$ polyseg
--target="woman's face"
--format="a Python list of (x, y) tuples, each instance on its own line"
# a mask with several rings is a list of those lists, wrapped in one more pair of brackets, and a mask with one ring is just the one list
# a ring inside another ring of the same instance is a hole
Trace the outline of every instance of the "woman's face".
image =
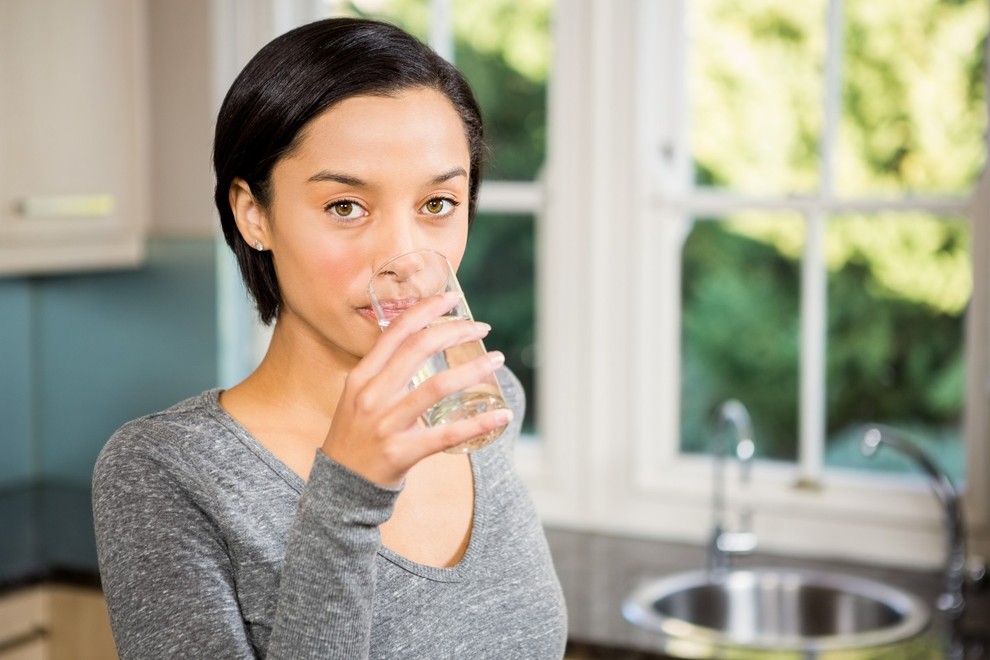
[(371, 310), (366, 286), (376, 268), (390, 257), (415, 248), (429, 248), (445, 254), (456, 269), (462, 258), (467, 238), (470, 153), (460, 115), (446, 97), (433, 89), (414, 88), (393, 96), (357, 96), (343, 101), (313, 119), (305, 128), (295, 150), (277, 163), (272, 172), (272, 201), (263, 218), (265, 233), (264, 246), (272, 252), (282, 299), (277, 330), (310, 339), (329, 349), (342, 366), (350, 367), (368, 351), (380, 332)]

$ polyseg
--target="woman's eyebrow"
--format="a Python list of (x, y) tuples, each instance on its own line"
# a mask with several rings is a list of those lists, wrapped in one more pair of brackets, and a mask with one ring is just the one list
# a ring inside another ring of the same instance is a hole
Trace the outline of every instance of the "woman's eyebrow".
[[(360, 178), (345, 174), (328, 170), (322, 170), (311, 176), (307, 181), (314, 182), (318, 182), (331, 181), (354, 187), (363, 187), (368, 186), (366, 182)], [(460, 176), (467, 177), (468, 175), (466, 171), (463, 167), (458, 166), (433, 178), (430, 182), (433, 186), (439, 184)]]
[(434, 178), (431, 183), (435, 185), (448, 181), (459, 176), (468, 177), (467, 173), (463, 168), (458, 166)]
[(356, 177), (327, 170), (322, 170), (309, 178), (308, 181), (313, 182), (331, 181), (355, 187), (362, 187), (366, 185), (364, 181)]

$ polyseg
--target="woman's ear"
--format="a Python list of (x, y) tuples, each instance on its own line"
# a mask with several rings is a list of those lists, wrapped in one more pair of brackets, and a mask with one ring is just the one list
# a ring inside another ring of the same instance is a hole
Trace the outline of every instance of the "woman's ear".
[(267, 213), (254, 196), (248, 183), (239, 177), (232, 181), (229, 192), (229, 201), (237, 227), (244, 241), (251, 247), (260, 251), (271, 249), (270, 234)]

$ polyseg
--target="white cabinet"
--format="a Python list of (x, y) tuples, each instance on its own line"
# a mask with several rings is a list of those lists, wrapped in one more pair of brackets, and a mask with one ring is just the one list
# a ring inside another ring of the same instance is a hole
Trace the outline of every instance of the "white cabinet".
[(105, 602), (100, 591), (96, 589), (56, 585), (46, 585), (27, 588), (0, 596), (0, 660), (117, 660)]
[(0, 5), (0, 275), (15, 275), (132, 265), (143, 259), (148, 210), (146, 25), (143, 0), (1, 0)]

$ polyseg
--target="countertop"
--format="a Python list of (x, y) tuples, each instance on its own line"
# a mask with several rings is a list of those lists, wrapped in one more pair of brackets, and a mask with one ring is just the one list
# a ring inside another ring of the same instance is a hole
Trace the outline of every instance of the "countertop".
[[(662, 659), (655, 636), (626, 622), (620, 613), (621, 601), (641, 582), (680, 571), (704, 568), (705, 550), (693, 545), (551, 528), (546, 532), (568, 606), (570, 640), (568, 658)], [(66, 583), (100, 587), (92, 522), (91, 497), (88, 487), (56, 484), (31, 484), (0, 489), (0, 593), (38, 583)], [(941, 585), (941, 576), (936, 572), (898, 570), (840, 562), (817, 561), (759, 554), (737, 560), (740, 566), (766, 565), (829, 569), (874, 579), (907, 589), (931, 604)], [(985, 647), (987, 655), (970, 655), (966, 657), (990, 657), (990, 589), (970, 597), (963, 630), (971, 648)], [(932, 630), (940, 634), (946, 623), (937, 617)]]
[[(706, 560), (705, 550), (700, 546), (559, 529), (547, 529), (547, 536), (568, 607), (570, 647), (569, 656), (576, 658), (599, 658), (648, 659), (669, 657), (659, 653), (660, 645), (656, 636), (625, 621), (621, 614), (621, 602), (637, 586), (646, 581), (682, 571), (704, 569)], [(772, 566), (832, 570), (875, 580), (912, 592), (931, 606), (942, 585), (942, 576), (939, 572), (900, 570), (845, 562), (804, 559), (756, 553), (736, 560), (737, 567)], [(966, 614), (959, 627), (967, 649), (966, 659), (990, 657), (990, 589), (968, 597)], [(940, 645), (950, 625), (936, 613), (929, 633)]]
[(99, 582), (93, 526), (90, 491), (88, 487), (73, 485), (33, 483), (0, 489), (0, 593), (24, 586), (46, 582), (98, 587)]

